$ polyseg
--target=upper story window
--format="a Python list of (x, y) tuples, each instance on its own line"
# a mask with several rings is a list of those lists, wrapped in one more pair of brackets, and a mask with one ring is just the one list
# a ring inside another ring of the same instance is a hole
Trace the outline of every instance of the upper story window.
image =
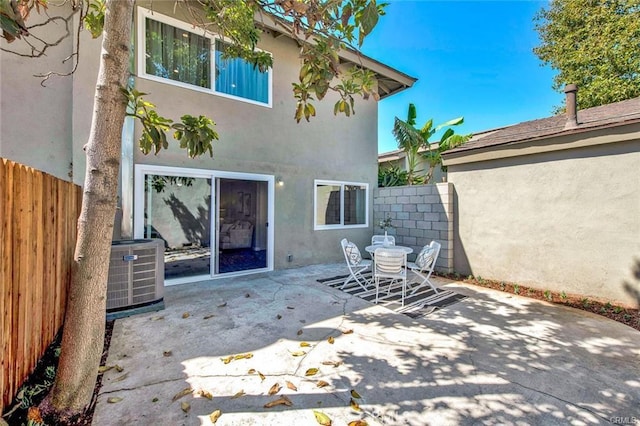
[(314, 229), (318, 230), (323, 229), (330, 229), (354, 227), (368, 227), (368, 184), (364, 183), (356, 183), (316, 180), (314, 194)]
[(222, 53), (228, 44), (211, 34), (200, 31), (183, 22), (143, 8), (138, 8), (138, 71), (141, 77), (241, 100), (264, 106), (271, 106), (271, 70), (264, 72), (241, 58), (222, 58)]

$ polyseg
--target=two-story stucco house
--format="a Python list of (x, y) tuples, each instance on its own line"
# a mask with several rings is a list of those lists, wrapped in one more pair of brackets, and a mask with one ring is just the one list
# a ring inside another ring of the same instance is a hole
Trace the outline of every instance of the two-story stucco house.
[[(137, 147), (140, 125), (131, 119), (124, 124), (120, 195), (121, 238), (163, 238), (166, 246), (166, 279), (184, 281), (342, 260), (339, 239), (346, 237), (362, 245), (372, 235), (372, 192), (377, 183), (377, 102), (359, 99), (352, 117), (333, 116), (334, 98), (329, 93), (324, 101), (316, 102), (317, 116), (309, 122), (295, 123), (295, 103), (291, 84), (299, 77), (298, 43), (266, 18), (260, 21), (264, 31), (258, 47), (273, 56), (273, 67), (264, 73), (239, 60), (223, 60), (219, 54), (225, 44), (218, 36), (193, 26), (173, 2), (141, 1), (136, 6), (133, 31), (132, 76), (136, 90), (149, 94), (146, 98), (156, 104), (160, 114), (178, 121), (182, 114), (205, 115), (215, 120), (220, 138), (214, 145), (214, 155), (191, 159), (175, 143), (157, 155), (143, 155)], [(89, 134), (96, 77), (99, 64), (100, 40), (92, 40), (86, 31), (81, 33), (78, 67), (71, 76), (50, 78), (42, 87), (41, 80), (31, 75), (52, 70), (70, 72), (73, 61), (62, 62), (75, 51), (74, 37), (69, 37), (38, 60), (2, 53), (1, 83), (0, 155), (83, 185), (85, 164), (83, 148)], [(376, 73), (379, 97), (384, 98), (414, 85), (415, 79), (373, 59), (345, 50), (341, 55), (342, 64), (358, 63)], [(60, 25), (40, 35), (53, 39), (65, 29)], [(186, 54), (176, 54), (178, 49), (187, 50), (188, 64), (179, 62)]]

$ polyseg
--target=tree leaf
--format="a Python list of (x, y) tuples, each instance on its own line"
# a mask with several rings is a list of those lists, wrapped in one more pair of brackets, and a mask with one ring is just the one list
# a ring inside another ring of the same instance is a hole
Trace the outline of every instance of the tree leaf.
[(190, 313), (188, 312), (186, 312), (182, 314), (182, 318), (185, 319), (189, 317), (190, 315)]
[(292, 389), (290, 390), (296, 391), (298, 390), (296, 386), (291, 382), (290, 381), (286, 381), (286, 384), (287, 388)]
[(361, 397), (356, 390), (352, 389), (350, 392), (351, 396), (354, 398), (361, 399)]
[(210, 421), (215, 424), (222, 414), (220, 409), (216, 409), (218, 410), (213, 411), (209, 416)]
[(264, 405), (264, 408), (271, 408), (278, 405), (292, 406), (293, 405), (291, 401), (288, 397), (284, 396), (281, 397), (273, 401), (269, 402)]
[(208, 399), (211, 400), (213, 399), (213, 395), (207, 390), (201, 389), (199, 390), (198, 390), (196, 394), (203, 397)]
[(189, 412), (191, 407), (189, 403), (187, 402), (182, 402), (181, 405), (181, 410), (186, 413), (188, 413)]
[(302, 335), (303, 334), (303, 330), (301, 328), (297, 333), (297, 335)]
[(361, 409), (358, 403), (352, 399), (350, 399), (350, 405), (351, 409), (355, 410), (356, 411), (361, 411)]
[(348, 426), (368, 426), (368, 423), (364, 420), (355, 420), (348, 423)]
[(319, 369), (317, 368), (310, 368), (305, 372), (305, 376), (312, 376), (318, 373), (319, 371)]
[(329, 365), (334, 367), (335, 368), (341, 365), (342, 365), (343, 362), (339, 361), (323, 361), (322, 364), (325, 365)]
[(300, 347), (312, 347), (310, 346), (312, 345), (307, 342), (301, 342), (300, 345)]
[(332, 424), (332, 420), (324, 413), (314, 410), (313, 411), (316, 420), (320, 425), (325, 426), (331, 426)]
[(342, 334), (348, 335), (346, 334), (351, 334), (353, 333), (353, 329), (350, 329), (342, 331)]
[(233, 399), (239, 398), (247, 394), (243, 391), (245, 390), (242, 390), (238, 392), (231, 397)]
[(331, 335), (328, 339), (328, 343), (330, 344), (334, 344), (335, 340), (336, 339), (332, 336)]
[(107, 403), (112, 403), (110, 404), (117, 403), (123, 400), (123, 398), (121, 397), (110, 397), (107, 399)]
[(211, 315), (207, 315), (202, 318), (205, 320), (206, 320), (214, 317), (215, 315), (213, 314), (209, 314)]
[(269, 390), (267, 394), (271, 396), (277, 394), (280, 390), (281, 389), (281, 385), (280, 384), (276, 382)]
[(193, 390), (189, 387), (186, 387), (188, 388), (185, 388), (173, 396), (172, 401), (173, 402), (191, 393), (192, 391)]
[(321, 380), (319, 380), (316, 384), (316, 385), (318, 388), (322, 388), (328, 386), (329, 384), (328, 382)]
[(306, 355), (306, 352), (304, 351), (294, 351), (296, 352), (291, 352), (291, 354), (293, 357), (297, 357)]

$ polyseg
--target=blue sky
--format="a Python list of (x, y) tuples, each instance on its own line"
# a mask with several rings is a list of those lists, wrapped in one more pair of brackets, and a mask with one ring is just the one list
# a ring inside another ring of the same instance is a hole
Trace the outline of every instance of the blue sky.
[(561, 104), (564, 95), (553, 91), (551, 87), (554, 71), (544, 66), (531, 50), (540, 43), (532, 18), (547, 2), (529, 1), (433, 1), (387, 0), (386, 16), (382, 17), (372, 34), (365, 41), (362, 52), (419, 80), (413, 87), (379, 102), (379, 153), (397, 149), (397, 144), (391, 133), (395, 116), (405, 120), (409, 103), (416, 104), (418, 128), (431, 118), (438, 124), (460, 116), (464, 116), (465, 124), (454, 128), (459, 133), (470, 133), (550, 116), (554, 106)]

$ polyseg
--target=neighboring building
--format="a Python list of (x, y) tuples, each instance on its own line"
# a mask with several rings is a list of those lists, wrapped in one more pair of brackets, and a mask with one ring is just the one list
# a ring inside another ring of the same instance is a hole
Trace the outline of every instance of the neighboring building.
[[(316, 103), (317, 115), (310, 123), (294, 121), (295, 103), (291, 83), (297, 81), (299, 68), (299, 45), (266, 17), (261, 22), (265, 30), (258, 47), (274, 55), (273, 68), (263, 74), (240, 60), (222, 61), (217, 53), (225, 46), (219, 39), (191, 26), (172, 2), (139, 1), (136, 8), (134, 36), (135, 54), (132, 62), (136, 89), (149, 95), (161, 115), (177, 120), (182, 114), (205, 115), (215, 120), (221, 141), (214, 142), (214, 156), (191, 159), (175, 143), (157, 155), (144, 155), (136, 148), (140, 124), (128, 118), (123, 131), (121, 202), (123, 238), (163, 237), (168, 249), (167, 277), (206, 277), (268, 270), (342, 260), (339, 242), (344, 236), (364, 245), (373, 233), (372, 215), (373, 189), (377, 184), (377, 102), (357, 99), (355, 116), (333, 116), (334, 97), (330, 92), (325, 100)], [(30, 75), (52, 71), (71, 72), (71, 61), (61, 62), (74, 51), (74, 37), (69, 37), (38, 60), (2, 53), (1, 83), (0, 155), (77, 183), (84, 182), (85, 156), (82, 148), (89, 136), (96, 76), (98, 72), (100, 41), (81, 33), (79, 67), (71, 77), (53, 77), (42, 88), (40, 79)], [(347, 50), (341, 54), (341, 64), (359, 63), (376, 73), (380, 98), (385, 98), (414, 85), (415, 79), (368, 57)], [(167, 41), (175, 39), (195, 52), (187, 67), (169, 62), (172, 52)], [(187, 250), (191, 257), (179, 256)]]
[(444, 154), (444, 165), (448, 166), (448, 181), (454, 184), (454, 269), (461, 274), (515, 282), (544, 289), (620, 301), (631, 306), (640, 306), (640, 97), (620, 102), (575, 112), (575, 91), (568, 87), (567, 114), (523, 123), (488, 132)]
[[(409, 169), (405, 150), (399, 149), (383, 153), (378, 155), (378, 166), (381, 168), (389, 168), (396, 167), (404, 171)], [(446, 173), (442, 171), (441, 167), (438, 165), (434, 170), (432, 178), (430, 183), (435, 183), (444, 182), (446, 179)], [(420, 160), (418, 164), (417, 171), (424, 176), (429, 170), (429, 165), (427, 161)], [(425, 152), (426, 148), (420, 148), (419, 153)], [(437, 147), (437, 143), (434, 143), (430, 146)]]

